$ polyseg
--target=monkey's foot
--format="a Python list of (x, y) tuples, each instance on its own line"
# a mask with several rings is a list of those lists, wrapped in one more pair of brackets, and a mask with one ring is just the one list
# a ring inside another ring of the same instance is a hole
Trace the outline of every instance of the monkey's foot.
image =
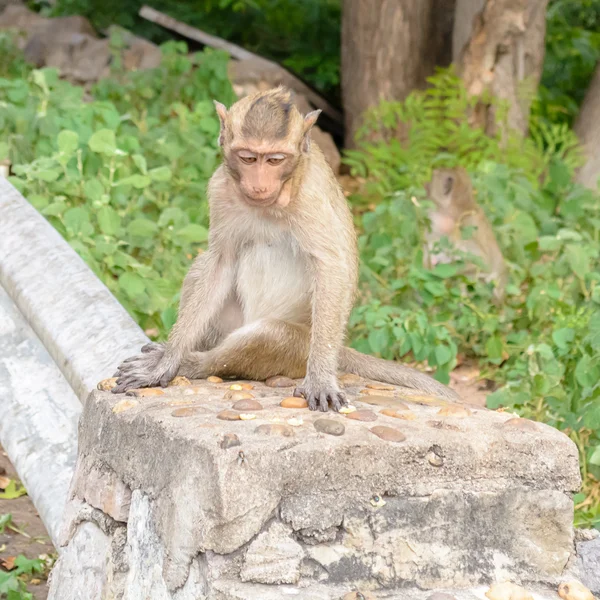
[(163, 360), (165, 356), (165, 346), (161, 344), (150, 343), (141, 348), (142, 354), (131, 357), (122, 362), (114, 376), (117, 377), (116, 386), (112, 389), (112, 393), (122, 393), (129, 390), (160, 385), (165, 388), (176, 375), (179, 369), (179, 365), (170, 361)]
[(344, 406), (348, 404), (345, 393), (339, 389), (336, 383), (332, 384), (320, 385), (305, 381), (302, 385), (297, 387), (294, 392), (294, 396), (303, 396), (308, 402), (308, 406), (310, 410), (319, 410), (323, 412), (328, 412), (330, 402), (332, 410), (338, 412)]

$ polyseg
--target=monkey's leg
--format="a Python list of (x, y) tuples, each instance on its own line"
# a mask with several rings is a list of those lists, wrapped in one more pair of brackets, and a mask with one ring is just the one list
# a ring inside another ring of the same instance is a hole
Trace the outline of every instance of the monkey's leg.
[(293, 378), (299, 378), (305, 375), (309, 349), (310, 334), (307, 327), (274, 319), (261, 319), (233, 331), (219, 346), (208, 351), (189, 353), (183, 360), (179, 374), (191, 378), (204, 378), (213, 375), (261, 380), (277, 375), (282, 375)]

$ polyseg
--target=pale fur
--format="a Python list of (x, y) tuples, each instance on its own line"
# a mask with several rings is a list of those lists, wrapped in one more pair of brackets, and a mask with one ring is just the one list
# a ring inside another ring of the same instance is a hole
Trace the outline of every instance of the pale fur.
[[(370, 378), (413, 387), (455, 399), (455, 393), (431, 378), (407, 367), (360, 354), (342, 346), (357, 284), (358, 264), (356, 237), (351, 213), (341, 189), (319, 147), (301, 141), (317, 116), (310, 114), (305, 123), (294, 107), (289, 138), (278, 144), (243, 140), (254, 152), (292, 150), (301, 154), (295, 170), (282, 189), (288, 196), (286, 202), (278, 201), (268, 206), (254, 206), (247, 202), (225, 164), (218, 168), (209, 183), (210, 227), (208, 250), (197, 258), (184, 281), (178, 320), (172, 331), (167, 345), (152, 344), (144, 348), (142, 354), (123, 363), (118, 371), (119, 379), (116, 391), (147, 385), (165, 384), (177, 373), (194, 378), (216, 375), (263, 379), (276, 374), (305, 379), (295, 392), (307, 397), (311, 409), (327, 410), (329, 402), (336, 411), (346, 401), (337, 381), (338, 368)], [(243, 109), (251, 104), (252, 98), (240, 101), (227, 112), (219, 111), (224, 127), (234, 128), (225, 134), (224, 153), (240, 142), (235, 133), (243, 123)]]

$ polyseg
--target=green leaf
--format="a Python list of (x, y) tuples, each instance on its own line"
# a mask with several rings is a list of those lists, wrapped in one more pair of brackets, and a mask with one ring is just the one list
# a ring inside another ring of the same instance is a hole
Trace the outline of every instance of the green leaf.
[(104, 188), (98, 179), (94, 178), (86, 181), (84, 185), (84, 192), (87, 198), (88, 198), (93, 202), (100, 202), (105, 191)]
[(147, 163), (145, 157), (139, 154), (134, 154), (132, 157), (134, 162), (140, 171), (145, 175), (147, 174)]
[(575, 331), (571, 328), (565, 328), (554, 331), (552, 334), (552, 338), (557, 347), (561, 349), (567, 349), (569, 345), (575, 338)]
[(452, 352), (448, 346), (440, 345), (435, 348), (435, 353), (436, 365), (440, 366), (445, 364), (449, 362), (452, 358)]
[(22, 555), (19, 555), (15, 560), (14, 564), (17, 569), (18, 574), (27, 574), (32, 575), (35, 573), (41, 573), (44, 568), (44, 562), (40, 559), (29, 559)]
[(98, 153), (108, 155), (114, 155), (117, 149), (116, 142), (115, 132), (109, 129), (101, 129), (93, 134), (89, 139), (88, 144), (91, 150)]
[(79, 144), (79, 136), (76, 132), (69, 130), (64, 130), (59, 133), (58, 138), (58, 145), (59, 151), (67, 156), (71, 156), (77, 151)]
[(589, 459), (590, 464), (597, 465), (595, 466), (600, 466), (600, 445), (597, 445), (594, 449)]
[(150, 237), (154, 235), (157, 230), (157, 226), (154, 222), (144, 218), (137, 218), (130, 222), (127, 227), (127, 230), (130, 235), (137, 237)]
[(10, 480), (8, 485), (3, 492), (0, 492), (0, 499), (4, 499), (9, 500), (18, 498), (28, 494), (24, 487), (19, 484), (14, 480)]
[(389, 345), (389, 334), (387, 329), (379, 328), (381, 329), (374, 329), (369, 332), (368, 339), (372, 352), (377, 354), (381, 354)]
[(90, 216), (88, 210), (82, 207), (73, 207), (66, 211), (63, 218), (65, 226), (69, 228), (74, 234), (82, 233), (87, 235), (94, 231), (90, 224)]
[(115, 183), (115, 186), (131, 185), (137, 189), (141, 189), (145, 188), (150, 185), (152, 180), (148, 175), (135, 174), (120, 180)]
[(100, 230), (107, 235), (115, 236), (119, 230), (121, 225), (121, 218), (117, 212), (110, 206), (103, 206), (98, 211), (97, 217)]
[(504, 348), (502, 339), (498, 336), (491, 336), (487, 341), (485, 346), (487, 355), (490, 360), (495, 361), (501, 360), (503, 356), (503, 350)]
[(132, 299), (134, 299), (145, 292), (146, 285), (144, 279), (138, 275), (131, 273), (123, 273), (119, 278), (119, 287)]
[(177, 239), (178, 238), (183, 241), (191, 243), (200, 243), (206, 241), (208, 238), (208, 230), (204, 227), (200, 225), (192, 223), (178, 230), (175, 235)]
[(172, 176), (172, 172), (170, 168), (166, 166), (163, 166), (150, 170), (148, 174), (152, 179), (153, 181), (162, 182), (169, 181)]
[(584, 278), (586, 274), (590, 272), (590, 259), (583, 246), (570, 244), (565, 249), (565, 254), (570, 267), (577, 276), (581, 278)]

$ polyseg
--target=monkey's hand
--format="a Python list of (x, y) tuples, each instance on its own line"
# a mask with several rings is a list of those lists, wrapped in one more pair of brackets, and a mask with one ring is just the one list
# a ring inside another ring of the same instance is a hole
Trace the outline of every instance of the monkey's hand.
[(309, 409), (313, 411), (319, 409), (320, 411), (327, 412), (329, 408), (329, 402), (334, 411), (338, 412), (342, 406), (347, 406), (347, 401), (345, 393), (341, 391), (335, 379), (322, 382), (314, 381), (307, 376), (301, 385), (296, 388), (294, 392), (294, 396), (302, 396), (308, 401)]
[(165, 388), (176, 375), (179, 369), (179, 364), (168, 357), (165, 352), (166, 348), (164, 344), (150, 343), (142, 347), (141, 354), (131, 357), (121, 363), (114, 376), (118, 378), (116, 386), (112, 389), (112, 393), (123, 393), (129, 390), (160, 385)]

